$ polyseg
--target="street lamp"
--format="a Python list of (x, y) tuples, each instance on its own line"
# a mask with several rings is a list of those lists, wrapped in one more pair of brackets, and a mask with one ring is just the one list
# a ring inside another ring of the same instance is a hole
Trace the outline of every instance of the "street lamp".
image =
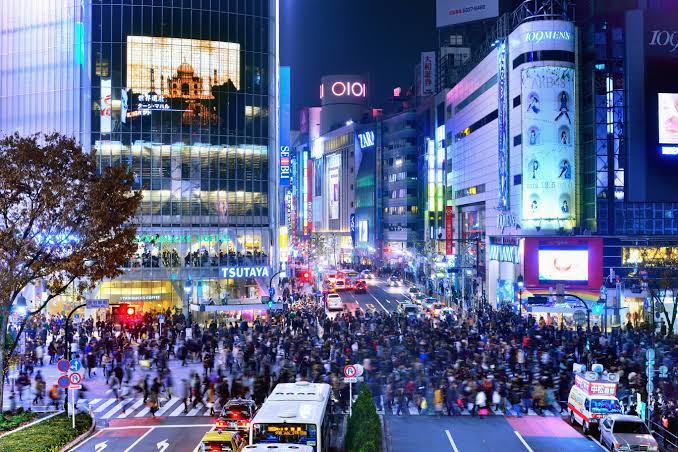
[(518, 284), (519, 296), (519, 314), (522, 318), (522, 294), (524, 286), (524, 279), (522, 275), (519, 275), (516, 280), (517, 286)]

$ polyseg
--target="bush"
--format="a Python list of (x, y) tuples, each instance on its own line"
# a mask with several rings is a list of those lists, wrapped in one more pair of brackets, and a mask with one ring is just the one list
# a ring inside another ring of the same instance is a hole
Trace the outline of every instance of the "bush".
[(37, 413), (30, 411), (23, 411), (23, 409), (19, 409), (16, 413), (6, 412), (0, 415), (0, 432), (8, 431), (16, 428), (32, 420), (37, 417)]
[(13, 452), (17, 451), (28, 452), (55, 452), (88, 430), (92, 424), (92, 417), (85, 413), (80, 413), (76, 415), (76, 428), (72, 429), (72, 422), (71, 418), (62, 413), (49, 419), (32, 426), (6, 436), (0, 439), (0, 452)]
[(377, 452), (381, 451), (382, 439), (382, 432), (381, 423), (372, 397), (367, 385), (363, 385), (358, 397), (353, 405), (352, 414), (347, 423), (347, 432), (345, 440), (345, 449), (349, 452)]

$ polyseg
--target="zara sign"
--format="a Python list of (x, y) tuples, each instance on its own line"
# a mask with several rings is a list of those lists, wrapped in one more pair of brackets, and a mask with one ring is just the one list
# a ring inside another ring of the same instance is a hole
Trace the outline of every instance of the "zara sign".
[(358, 140), (359, 146), (361, 150), (367, 148), (371, 147), (375, 145), (375, 135), (374, 131), (367, 131), (358, 134)]

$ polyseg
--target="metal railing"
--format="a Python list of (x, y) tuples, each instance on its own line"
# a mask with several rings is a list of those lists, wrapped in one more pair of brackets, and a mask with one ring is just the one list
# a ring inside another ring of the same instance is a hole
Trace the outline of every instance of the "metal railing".
[(678, 436), (677, 436), (666, 429), (661, 425), (654, 421), (650, 421), (649, 426), (652, 431), (653, 435), (659, 444), (660, 450), (668, 452), (678, 451)]

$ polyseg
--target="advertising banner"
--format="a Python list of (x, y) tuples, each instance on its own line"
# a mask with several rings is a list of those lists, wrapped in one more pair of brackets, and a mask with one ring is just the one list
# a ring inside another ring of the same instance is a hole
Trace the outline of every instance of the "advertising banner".
[(538, 226), (552, 229), (562, 227), (569, 229), (573, 228), (575, 216), (575, 137), (575, 122), (576, 118), (574, 92), (574, 69), (554, 66), (545, 66), (526, 69), (522, 71), (522, 164), (523, 172), (522, 217), (526, 227), (533, 228)]
[(429, 96), (435, 94), (436, 76), (436, 52), (421, 52), (420, 71), (420, 76), (421, 84), (420, 91), (422, 96)]
[(497, 53), (498, 95), (498, 169), (499, 191), (499, 202), (497, 207), (499, 211), (505, 211), (509, 210), (508, 158), (508, 126), (507, 122), (508, 114), (508, 98), (507, 93), (508, 89), (507, 70), (507, 52), (506, 45), (502, 42), (497, 48)]
[(662, 150), (662, 154), (667, 155), (678, 155), (678, 94), (674, 93), (658, 93), (658, 134), (659, 140)]
[(111, 117), (112, 113), (112, 94), (111, 79), (101, 79), (100, 98), (100, 133), (111, 133), (112, 125)]
[(452, 255), (454, 251), (453, 232), (454, 234), (453, 223), (453, 216), (454, 206), (445, 206), (445, 228), (446, 250), (446, 255)]
[(327, 158), (328, 176), (328, 192), (327, 197), (328, 201), (329, 215), (329, 220), (335, 220), (339, 219), (340, 203), (340, 190), (341, 154), (333, 154)]
[(436, 0), (436, 19), (437, 27), (441, 27), (490, 18), (498, 16), (499, 12), (498, 0)]
[(290, 186), (290, 169), (291, 171), (290, 153), (290, 67), (284, 66), (280, 67), (279, 80), (280, 115), (279, 122), (279, 186)]

